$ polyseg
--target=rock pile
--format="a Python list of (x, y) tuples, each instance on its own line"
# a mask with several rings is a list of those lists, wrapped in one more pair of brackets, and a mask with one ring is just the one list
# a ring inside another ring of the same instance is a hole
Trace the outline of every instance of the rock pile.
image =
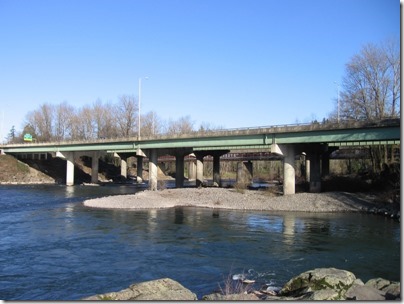
[[(202, 300), (214, 301), (225, 300), (237, 301), (246, 300), (281, 300), (285, 301), (310, 300), (355, 300), (364, 301), (401, 300), (400, 282), (393, 282), (380, 278), (372, 279), (364, 283), (351, 272), (344, 270), (333, 268), (318, 268), (316, 269), (307, 271), (293, 278), (285, 284), (283, 288), (277, 293), (252, 290), (237, 294), (224, 294), (216, 293), (203, 296)], [(121, 291), (97, 295), (82, 299), (84, 300), (193, 300), (197, 300), (197, 296), (177, 282), (167, 278), (132, 285), (128, 288)]]

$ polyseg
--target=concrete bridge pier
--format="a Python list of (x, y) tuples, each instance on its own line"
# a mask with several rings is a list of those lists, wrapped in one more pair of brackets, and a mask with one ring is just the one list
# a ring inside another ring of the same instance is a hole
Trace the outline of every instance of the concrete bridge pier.
[(61, 158), (66, 160), (66, 184), (67, 186), (71, 186), (74, 185), (74, 165), (75, 153), (73, 152), (63, 152), (63, 153), (58, 151), (57, 153), (56, 151), (55, 157)]
[(127, 158), (122, 158), (121, 156), (120, 163), (120, 174), (123, 178), (127, 179)]
[(321, 155), (319, 151), (314, 151), (309, 155), (310, 163), (310, 176), (309, 191), (314, 193), (321, 192), (321, 169), (320, 165), (321, 161), (320, 155)]
[(283, 194), (286, 195), (295, 194), (295, 149), (294, 145), (285, 145), (282, 147), (282, 151), (284, 156), (283, 173), (284, 177), (283, 186)]
[(184, 173), (184, 157), (192, 152), (189, 148), (179, 148), (170, 153), (174, 155), (176, 159), (176, 177), (175, 181), (176, 185), (176, 188), (180, 188), (184, 187), (184, 182), (185, 178)]
[(221, 183), (220, 166), (220, 157), (223, 155), (228, 153), (230, 151), (228, 150), (219, 150), (215, 151), (212, 151), (211, 154), (213, 157), (213, 184), (218, 186), (221, 187)]
[[(136, 165), (137, 171), (137, 175), (136, 179), (138, 183), (142, 183), (143, 181), (143, 158), (147, 156), (146, 155), (139, 147), (136, 152), (137, 166)], [(156, 150), (156, 154), (157, 156), (157, 152)], [(157, 162), (156, 160), (156, 164), (157, 166)]]
[(203, 160), (206, 155), (206, 153), (204, 152), (194, 152), (194, 153), (196, 157), (196, 187), (201, 187), (203, 183)]
[[(188, 168), (188, 180), (195, 180), (196, 178), (196, 163), (194, 159), (190, 159), (189, 161)], [(193, 153), (189, 155), (195, 158), (195, 154)]]
[(184, 185), (184, 178), (185, 180), (184, 173), (184, 156), (186, 155), (178, 154), (176, 156), (175, 154), (176, 162), (176, 173), (175, 182), (176, 188), (182, 188)]
[(67, 162), (66, 165), (66, 185), (69, 186), (73, 186), (74, 184), (74, 152), (65, 152), (64, 155)]
[(157, 186), (158, 160), (158, 156), (157, 149), (151, 149), (149, 152), (149, 190), (156, 191), (157, 191)]
[(99, 164), (99, 158), (100, 154), (98, 151), (94, 151), (91, 153), (92, 163), (91, 179), (91, 183), (98, 183)]
[(253, 179), (253, 163), (250, 161), (244, 161), (242, 162), (238, 162), (237, 167), (236, 184), (243, 185), (250, 185)]
[(329, 175), (330, 169), (330, 154), (339, 149), (338, 147), (333, 147), (325, 146), (325, 149), (326, 151), (322, 153), (321, 160), (322, 160), (321, 167), (321, 173), (322, 177)]
[(306, 154), (305, 166), (305, 170), (306, 182), (310, 182), (310, 160), (307, 156)]

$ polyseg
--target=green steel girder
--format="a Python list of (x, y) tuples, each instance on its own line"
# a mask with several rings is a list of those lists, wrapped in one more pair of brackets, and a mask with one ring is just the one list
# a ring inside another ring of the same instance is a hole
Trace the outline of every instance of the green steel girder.
[(5, 153), (36, 153), (76, 151), (86, 151), (135, 152), (137, 148), (144, 149), (191, 148), (195, 150), (243, 149), (248, 148), (269, 148), (272, 143), (281, 144), (326, 143), (334, 146), (355, 145), (367, 145), (379, 143), (393, 143), (395, 144), (400, 142), (400, 126), (361, 128), (352, 128), (328, 130), (313, 130), (272, 133), (258, 134), (242, 134), (234, 135), (228, 134), (219, 136), (187, 137), (168, 138), (145, 140), (139, 140), (128, 139), (128, 140), (93, 142), (49, 143), (11, 145), (4, 145), (0, 147)]

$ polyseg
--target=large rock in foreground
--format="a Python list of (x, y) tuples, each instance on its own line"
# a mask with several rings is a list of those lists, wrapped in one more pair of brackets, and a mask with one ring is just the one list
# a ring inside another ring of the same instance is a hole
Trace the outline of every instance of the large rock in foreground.
[(197, 300), (197, 296), (189, 290), (184, 287), (179, 283), (169, 278), (160, 279), (131, 285), (129, 288), (116, 292), (112, 292), (93, 296), (82, 299), (85, 300), (119, 300), (123, 301), (138, 300), (142, 301), (151, 300), (157, 301), (160, 300), (182, 300), (186, 301), (191, 300)]
[(293, 278), (285, 284), (280, 293), (281, 295), (290, 296), (297, 296), (306, 293), (310, 293), (314, 294), (321, 290), (323, 294), (325, 289), (331, 291), (327, 293), (327, 297), (331, 297), (324, 300), (336, 300), (341, 298), (348, 288), (352, 286), (356, 278), (354, 274), (348, 271), (334, 268), (320, 268), (307, 271)]
[(313, 270), (307, 271), (293, 278), (287, 282), (280, 292), (279, 296), (285, 300), (356, 300), (365, 301), (374, 300), (378, 301), (383, 300), (393, 300), (400, 299), (400, 283), (387, 281), (382, 279), (375, 279), (371, 280), (365, 284), (352, 273), (348, 271), (334, 268), (319, 268)]

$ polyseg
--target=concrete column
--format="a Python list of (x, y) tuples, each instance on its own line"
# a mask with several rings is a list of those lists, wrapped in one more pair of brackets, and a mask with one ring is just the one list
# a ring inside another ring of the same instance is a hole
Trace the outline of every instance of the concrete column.
[(122, 157), (121, 156), (120, 167), (121, 171), (120, 175), (126, 179), (127, 177), (127, 159)]
[(204, 155), (196, 154), (196, 187), (200, 187), (202, 185), (203, 181), (203, 161)]
[(317, 192), (321, 192), (321, 178), (320, 157), (320, 153), (316, 151), (313, 151), (310, 155), (310, 187), (309, 191), (312, 192), (316, 193)]
[(91, 156), (92, 158), (92, 164), (91, 183), (98, 183), (99, 162), (99, 153), (98, 151), (94, 151)]
[(66, 167), (66, 185), (69, 186), (75, 185), (74, 184), (74, 152), (64, 152), (63, 154), (65, 157), (67, 162)]
[(330, 155), (328, 151), (327, 151), (322, 154), (321, 163), (321, 173), (323, 177), (329, 175), (330, 164), (329, 163), (329, 157)]
[(157, 162), (158, 158), (157, 151), (156, 149), (151, 149), (149, 159), (149, 190), (156, 191), (157, 189), (157, 171), (158, 173), (157, 166)]
[(194, 160), (192, 158), (189, 162), (188, 169), (188, 179), (191, 180), (195, 180), (196, 178), (196, 164)]
[(251, 161), (242, 161), (244, 162), (239, 162), (237, 165), (237, 169), (236, 182), (237, 184), (246, 185), (250, 185), (253, 179), (253, 165)]
[(176, 188), (182, 188), (184, 185), (184, 155), (180, 154), (178, 154), (174, 157), (176, 157), (176, 177), (175, 181), (176, 185)]
[(285, 145), (284, 152), (283, 151), (284, 156), (283, 175), (284, 175), (283, 188), (284, 195), (296, 194), (295, 193), (295, 161), (294, 146), (292, 145)]
[[(139, 156), (137, 156), (137, 182), (139, 183), (143, 182), (143, 157)], [(157, 151), (155, 151), (156, 156), (156, 160), (157, 158)], [(155, 163), (157, 164), (157, 160), (156, 161)], [(150, 175), (150, 172), (149, 173)]]
[(214, 155), (213, 156), (213, 184), (215, 184), (216, 183), (220, 188), (221, 184), (220, 167), (220, 154), (216, 154)]
[(305, 171), (306, 178), (306, 182), (310, 182), (310, 158), (309, 160), (308, 156), (306, 156), (305, 164), (305, 168), (306, 172)]

